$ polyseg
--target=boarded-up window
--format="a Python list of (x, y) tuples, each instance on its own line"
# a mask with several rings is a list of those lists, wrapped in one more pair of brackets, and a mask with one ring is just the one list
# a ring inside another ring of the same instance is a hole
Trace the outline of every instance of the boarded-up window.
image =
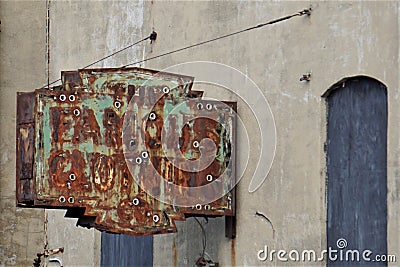
[(112, 234), (103, 232), (101, 236), (101, 267), (114, 267), (129, 266), (134, 267), (149, 266), (153, 266), (153, 236), (134, 236), (119, 234)]
[[(327, 175), (328, 179), (327, 198), (327, 246), (338, 251), (336, 261), (328, 260), (328, 265), (339, 265), (343, 266), (356, 265), (364, 266), (366, 262), (362, 260), (362, 251), (367, 250), (372, 251), (371, 260), (378, 254), (387, 254), (387, 117), (387, 88), (377, 80), (366, 77), (354, 77), (343, 81), (337, 84), (328, 92), (327, 101), (328, 112), (327, 121)], [(347, 251), (357, 249), (360, 253), (360, 263), (350, 262), (351, 256)], [(384, 263), (370, 262), (374, 265), (387, 265)], [(343, 254), (343, 260), (340, 262), (340, 249)], [(342, 243), (337, 243), (340, 238)]]

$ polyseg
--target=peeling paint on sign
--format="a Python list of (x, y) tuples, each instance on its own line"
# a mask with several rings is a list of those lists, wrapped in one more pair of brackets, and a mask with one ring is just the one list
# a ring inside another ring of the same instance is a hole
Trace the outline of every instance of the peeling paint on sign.
[[(235, 175), (234, 163), (235, 140), (235, 116), (236, 102), (222, 102), (230, 108), (218, 110), (217, 121), (199, 117), (179, 130), (175, 121), (169, 121), (168, 128), (163, 118), (177, 121), (195, 114), (199, 107), (216, 106), (221, 102), (202, 99), (202, 92), (191, 90), (193, 77), (136, 68), (120, 69), (96, 69), (62, 72), (62, 86), (46, 89), (39, 89), (34, 92), (17, 94), (17, 198), (19, 206), (28, 207), (62, 208), (67, 209), (66, 216), (79, 218), (78, 225), (115, 233), (141, 235), (176, 232), (174, 220), (183, 220), (189, 216), (235, 216), (235, 198), (234, 189), (211, 203), (186, 207), (171, 205), (152, 197), (138, 181), (145, 181), (156, 194), (163, 194), (163, 184), (151, 184), (153, 175), (145, 165), (150, 164), (166, 181), (185, 187), (197, 187), (216, 181), (223, 172), (227, 172), (231, 178)], [(213, 140), (216, 148), (215, 158), (208, 167), (197, 172), (191, 172), (174, 166), (171, 161), (175, 156), (176, 150), (172, 149), (162, 150), (160, 131), (167, 131), (168, 136), (179, 136), (177, 145), (167, 138), (167, 147), (177, 146), (187, 160), (197, 160), (200, 156), (198, 141), (207, 138)], [(189, 99), (196, 100), (197, 108), (192, 105), (180, 105)], [(124, 127), (129, 127), (131, 138), (123, 138)], [(127, 160), (136, 161), (137, 168), (129, 168)], [(220, 190), (226, 185), (223, 180), (215, 189)], [(170, 112), (178, 106), (178, 112)]]

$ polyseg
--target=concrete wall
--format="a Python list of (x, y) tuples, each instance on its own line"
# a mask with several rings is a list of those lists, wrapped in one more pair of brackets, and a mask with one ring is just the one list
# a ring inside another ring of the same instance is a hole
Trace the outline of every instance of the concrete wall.
[[(255, 167), (255, 158), (250, 158), (248, 169), (238, 187), (237, 238), (232, 241), (224, 237), (224, 224), (222, 219), (210, 219), (205, 228), (207, 235), (207, 253), (223, 266), (262, 265), (257, 259), (257, 251), (267, 245), (272, 249), (322, 250), (326, 245), (325, 222), (325, 158), (323, 147), (326, 138), (325, 101), (321, 96), (330, 86), (344, 77), (362, 74), (377, 78), (388, 87), (389, 109), (388, 152), (388, 250), (392, 255), (400, 250), (400, 210), (400, 146), (399, 133), (400, 109), (399, 12), (399, 2), (323, 2), (313, 3), (312, 17), (297, 17), (273, 26), (266, 27), (148, 62), (142, 65), (147, 68), (162, 69), (178, 63), (198, 60), (219, 62), (233, 67), (247, 74), (261, 89), (268, 100), (275, 117), (278, 138), (275, 160), (267, 180), (259, 190), (249, 194), (250, 170)], [(115, 67), (238, 30), (272, 19), (299, 11), (310, 6), (310, 1), (226, 2), (179, 2), (139, 1), (134, 2), (50, 1), (50, 80), (58, 79), (61, 70), (77, 69), (149, 34), (153, 28), (158, 32), (157, 42), (152, 45), (146, 43), (96, 65), (96, 67)], [(2, 227), (14, 225), (14, 233), (7, 229), (1, 239), (0, 262), (14, 254), (20, 266), (26, 258), (29, 262), (41, 248), (43, 239), (42, 224), (43, 212), (14, 209), (14, 157), (15, 91), (20, 90), (31, 90), (46, 82), (46, 4), (42, 2), (0, 2), (1, 6), (1, 142), (1, 198), (2, 212), (7, 219), (1, 221)], [(97, 266), (99, 262), (99, 232), (74, 227), (74, 220), (64, 219), (62, 212), (49, 211), (49, 237), (50, 247), (66, 246), (64, 257), (65, 266)], [(201, 252), (201, 230), (193, 219), (178, 223), (178, 233), (154, 237), (154, 264), (159, 266), (172, 265), (192, 265)], [(252, 157), (258, 153), (258, 135), (254, 133), (250, 112), (245, 106), (239, 104), (239, 115), (250, 123)], [(255, 215), (256, 210), (263, 213), (272, 221), (274, 235), (270, 224)], [(308, 83), (299, 81), (300, 76), (311, 71), (313, 79)], [(220, 99), (234, 99), (231, 95), (221, 93)], [(206, 96), (213, 96), (214, 90), (206, 88)], [(22, 238), (23, 244), (17, 244), (17, 238)], [(38, 223), (32, 225), (27, 218)]]
[(0, 173), (0, 266), (8, 265), (31, 266), (37, 253), (43, 251), (44, 241), (44, 232), (43, 224), (44, 214), (43, 210), (32, 210), (16, 208), (15, 185), (15, 147), (16, 91), (30, 91), (34, 88), (42, 85), (46, 79), (46, 3), (35, 1), (24, 2), (0, 1), (0, 18), (1, 22), (0, 43), (0, 69)]
[[(245, 175), (238, 188), (237, 237), (233, 242), (223, 237), (223, 223), (218, 219), (213, 219), (206, 228), (208, 239), (207, 252), (223, 265), (263, 265), (257, 259), (257, 251), (267, 245), (271, 249), (313, 249), (320, 252), (326, 245), (325, 222), (326, 218), (325, 187), (325, 158), (323, 147), (326, 138), (325, 119), (325, 101), (321, 96), (331, 85), (344, 77), (363, 74), (377, 78), (387, 85), (389, 91), (388, 174), (388, 251), (395, 254), (399, 249), (399, 167), (400, 150), (398, 121), (400, 117), (399, 92), (399, 4), (395, 2), (332, 2), (314, 3), (312, 17), (302, 17), (247, 33), (147, 63), (147, 67), (162, 69), (170, 65), (186, 61), (203, 60), (215, 61), (229, 65), (245, 73), (262, 89), (270, 104), (275, 117), (278, 137), (275, 161), (267, 180), (259, 190), (252, 194), (247, 191), (250, 179)], [(159, 32), (159, 38), (153, 52), (155, 54), (231, 32), (307, 8), (311, 2), (206, 2), (152, 3), (147, 13), (152, 15), (147, 21)], [(177, 234), (155, 237), (155, 263), (159, 265), (172, 264), (175, 254), (179, 265), (192, 264), (201, 251), (201, 232), (192, 220), (181, 224)], [(257, 211), (263, 212), (271, 221), (275, 230), (275, 237), (269, 224), (253, 214)], [(298, 82), (303, 73), (312, 71), (312, 80), (308, 83)], [(250, 138), (256, 147), (258, 138)], [(176, 252), (170, 244), (177, 243)], [(255, 161), (250, 160), (250, 169)], [(239, 116), (243, 107), (239, 106)], [(206, 91), (206, 96), (213, 92)]]

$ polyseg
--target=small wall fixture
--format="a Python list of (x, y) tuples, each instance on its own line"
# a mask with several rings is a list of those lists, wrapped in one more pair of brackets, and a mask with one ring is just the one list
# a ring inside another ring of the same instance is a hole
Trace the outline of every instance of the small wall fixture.
[(311, 79), (311, 72), (308, 73), (304, 74), (303, 74), (301, 78), (298, 80), (303, 81), (309, 82)]

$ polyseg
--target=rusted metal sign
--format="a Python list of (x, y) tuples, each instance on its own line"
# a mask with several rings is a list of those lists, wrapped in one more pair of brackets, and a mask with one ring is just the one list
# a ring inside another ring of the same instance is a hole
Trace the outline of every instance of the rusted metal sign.
[[(96, 69), (62, 72), (62, 86), (25, 93), (18, 93), (17, 103), (17, 201), (19, 206), (28, 207), (61, 208), (67, 209), (66, 216), (79, 218), (77, 224), (110, 232), (141, 235), (176, 232), (174, 220), (183, 220), (189, 216), (235, 216), (235, 193), (231, 186), (234, 182), (235, 120), (236, 103), (214, 101), (202, 99), (202, 92), (192, 90), (193, 77), (160, 72), (138, 68), (121, 69)], [(213, 141), (212, 158), (205, 167), (197, 162), (208, 148), (200, 142), (205, 138)], [(205, 188), (199, 196), (186, 188)], [(188, 199), (197, 204), (186, 205), (178, 199)], [(208, 203), (206, 196), (219, 196)], [(178, 186), (177, 191), (170, 189), (169, 185)], [(223, 179), (223, 174), (230, 179)]]

